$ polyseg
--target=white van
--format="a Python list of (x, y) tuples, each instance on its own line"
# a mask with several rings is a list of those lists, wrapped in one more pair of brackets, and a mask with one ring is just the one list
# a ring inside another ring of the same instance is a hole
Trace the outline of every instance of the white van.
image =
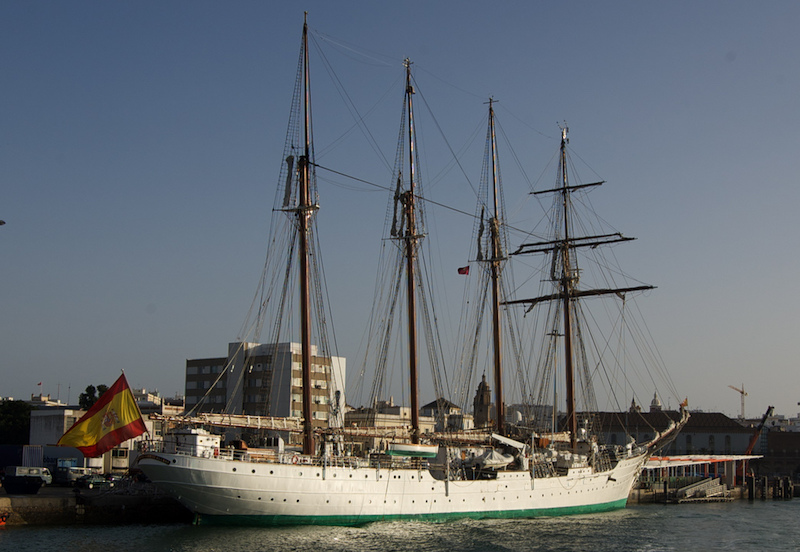
[(48, 468), (44, 467), (11, 466), (5, 467), (5, 477), (40, 477), (44, 485), (48, 485), (52, 484), (52, 476)]

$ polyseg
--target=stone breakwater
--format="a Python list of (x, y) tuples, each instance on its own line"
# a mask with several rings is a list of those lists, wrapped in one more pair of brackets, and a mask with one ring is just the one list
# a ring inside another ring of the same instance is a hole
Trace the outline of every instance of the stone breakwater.
[(43, 488), (37, 495), (16, 495), (0, 494), (0, 525), (12, 526), (27, 525), (111, 524), (136, 524), (191, 523), (193, 515), (175, 500), (156, 491), (149, 485), (109, 490), (90, 490), (52, 487)]

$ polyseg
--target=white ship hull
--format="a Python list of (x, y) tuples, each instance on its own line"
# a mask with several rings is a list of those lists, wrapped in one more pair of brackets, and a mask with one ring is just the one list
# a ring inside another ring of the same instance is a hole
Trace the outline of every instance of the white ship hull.
[(529, 471), (499, 471), (495, 480), (444, 480), (434, 478), (429, 469), (357, 467), (303, 464), (246, 462), (219, 458), (205, 458), (180, 454), (148, 453), (139, 457), (139, 466), (155, 484), (174, 495), (181, 503), (196, 514), (198, 522), (262, 525), (303, 524), (355, 525), (378, 521), (404, 519), (444, 520), (458, 518), (500, 518), (571, 514), (610, 510), (624, 507), (629, 493), (648, 455), (642, 454), (621, 460), (609, 471), (594, 473), (592, 468), (571, 469), (566, 475), (534, 478)]

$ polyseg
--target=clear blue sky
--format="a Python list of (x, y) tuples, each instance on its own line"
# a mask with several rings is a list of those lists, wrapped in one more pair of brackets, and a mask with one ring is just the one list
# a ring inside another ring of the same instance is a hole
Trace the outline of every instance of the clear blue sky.
[[(725, 1), (697, 2), (297, 2), (11, 1), (0, 3), (0, 133), (0, 268), (0, 395), (25, 398), (40, 391), (74, 402), (86, 384), (112, 383), (123, 368), (132, 386), (155, 388), (167, 396), (183, 390), (184, 359), (223, 355), (242, 325), (260, 274), (298, 53), (303, 9), (309, 10), (309, 24), (362, 112), (377, 106), (369, 123), (386, 158), (393, 159), (401, 96), (402, 59), (410, 56), (427, 102), (456, 150), (476, 132), (480, 152), (487, 97), (499, 99), (498, 113), (528, 177), (536, 182), (558, 147), (557, 121), (569, 121), (573, 149), (590, 168), (584, 180), (607, 179), (598, 210), (618, 229), (639, 239), (624, 252), (627, 271), (658, 288), (646, 301), (649, 326), (678, 388), (695, 407), (738, 415), (740, 396), (727, 385), (746, 386), (748, 416), (758, 416), (772, 403), (779, 413), (795, 416), (800, 395), (796, 350), (800, 302), (793, 283), (798, 274), (800, 141), (800, 4), (792, 1), (757, 2)], [(383, 193), (321, 183), (326, 271), (334, 302), (340, 353), (354, 361), (367, 313), (386, 198)], [(337, 145), (341, 132), (352, 125), (319, 60), (313, 73), (318, 162), (375, 182), (388, 183), (387, 170), (372, 150)], [(474, 198), (443, 147), (434, 144), (432, 122), (423, 135), (431, 198), (473, 212)], [(471, 225), (443, 213), (444, 269), (466, 264)], [(528, 183), (509, 178), (510, 166), (504, 172), (508, 204), (526, 195)], [(474, 183), (479, 179), (480, 156), (460, 161)], [(517, 226), (534, 222), (517, 212)]]

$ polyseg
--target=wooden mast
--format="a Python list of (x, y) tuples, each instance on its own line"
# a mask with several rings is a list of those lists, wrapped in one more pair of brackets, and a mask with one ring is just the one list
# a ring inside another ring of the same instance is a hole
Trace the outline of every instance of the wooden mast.
[[(559, 285), (556, 293), (529, 299), (523, 299), (503, 302), (507, 305), (518, 304), (528, 304), (532, 307), (539, 303), (550, 301), (560, 301), (563, 317), (566, 399), (566, 427), (570, 434), (570, 441), (573, 449), (577, 442), (577, 414), (575, 388), (575, 357), (573, 339), (573, 301), (580, 298), (607, 295), (621, 296), (628, 292), (651, 290), (654, 286), (644, 285), (612, 289), (595, 289), (581, 290), (577, 288), (579, 277), (578, 266), (572, 266), (571, 251), (583, 247), (595, 248), (601, 245), (634, 240), (619, 233), (572, 238), (569, 213), (571, 208), (570, 195), (573, 191), (601, 185), (604, 182), (570, 185), (568, 179), (566, 146), (568, 142), (568, 129), (565, 125), (562, 129), (559, 171), (561, 182), (556, 188), (534, 192), (534, 194), (555, 193), (561, 194), (561, 208), (563, 212), (563, 236), (549, 241), (521, 244), (512, 255), (536, 253), (547, 253), (561, 256), (560, 267), (554, 260), (551, 278)], [(556, 275), (557, 266), (562, 271)]]
[(312, 422), (311, 378), (311, 326), (309, 264), (309, 218), (314, 208), (311, 202), (310, 186), (311, 119), (308, 40), (307, 11), (304, 16), (303, 36), (304, 66), (303, 78), (304, 90), (304, 121), (305, 151), (299, 162), (299, 199), (297, 211), (298, 223), (299, 255), (301, 350), (303, 411), (303, 454), (314, 455), (315, 447)]
[(406, 68), (406, 95), (408, 118), (409, 157), (409, 189), (403, 195), (403, 203), (406, 220), (406, 232), (404, 237), (407, 280), (407, 300), (409, 371), (411, 406), (411, 416), (412, 428), (411, 441), (415, 444), (419, 443), (418, 353), (417, 347), (416, 306), (416, 245), (417, 247), (415, 200), (415, 158), (412, 98), (414, 92), (411, 80), (410, 60), (406, 59), (404, 63)]
[(561, 190), (563, 211), (564, 235), (561, 247), (562, 267), (561, 282), (560, 282), (563, 311), (564, 345), (565, 366), (566, 402), (567, 417), (566, 422), (567, 428), (570, 433), (571, 448), (575, 448), (577, 439), (577, 423), (573, 358), (571, 308), (571, 301), (573, 284), (572, 271), (570, 262), (569, 194), (566, 155), (566, 149), (568, 129), (565, 125), (562, 129), (562, 136), (560, 150), (560, 158), (562, 186)]
[(499, 218), (498, 185), (496, 146), (494, 122), (493, 99), (489, 99), (489, 123), (491, 151), (491, 166), (494, 214), (490, 221), (490, 234), (492, 246), (490, 264), (491, 269), (492, 301), (493, 359), (494, 368), (496, 427), (497, 433), (502, 435), (504, 431), (505, 410), (503, 397), (502, 356), (500, 301), (500, 275), (503, 252), (501, 247)]

